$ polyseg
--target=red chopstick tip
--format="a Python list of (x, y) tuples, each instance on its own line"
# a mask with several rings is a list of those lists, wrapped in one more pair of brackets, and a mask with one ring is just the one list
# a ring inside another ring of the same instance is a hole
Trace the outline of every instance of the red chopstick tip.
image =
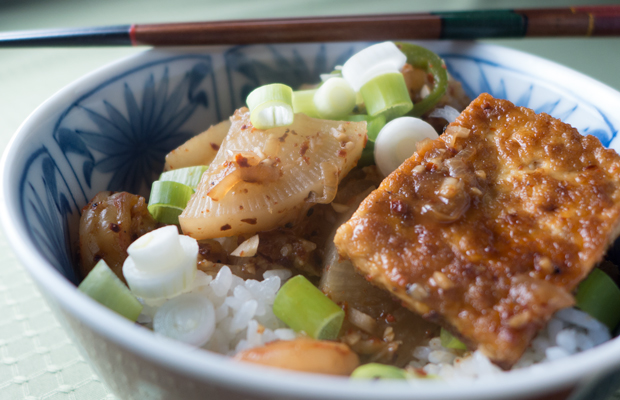
[(136, 25), (134, 24), (132, 24), (129, 29), (129, 36), (131, 43), (132, 46), (137, 46), (138, 44), (137, 40), (136, 39)]

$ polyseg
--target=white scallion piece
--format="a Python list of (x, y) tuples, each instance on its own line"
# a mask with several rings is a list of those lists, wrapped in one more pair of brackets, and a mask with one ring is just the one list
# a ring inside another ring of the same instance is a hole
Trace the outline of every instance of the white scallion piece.
[(340, 77), (333, 77), (324, 82), (316, 91), (314, 95), (314, 104), (321, 118), (333, 120), (343, 118), (352, 112), (356, 104), (356, 93), (348, 82), (344, 79)]
[(349, 58), (342, 68), (342, 75), (357, 93), (362, 86), (373, 78), (386, 73), (399, 72), (406, 63), (407, 58), (398, 48), (394, 43), (388, 42), (379, 43), (366, 48)]
[(149, 300), (168, 298), (178, 295), (192, 287), (196, 271), (198, 247), (197, 241), (189, 236), (179, 235), (176, 226), (167, 226), (150, 232), (144, 235), (131, 244), (128, 249), (129, 254), (123, 266), (123, 274), (131, 290), (136, 296)]
[(216, 320), (215, 310), (213, 304), (207, 298), (195, 293), (188, 293), (176, 297), (163, 304), (157, 311), (154, 317), (153, 324), (154, 331), (165, 336), (199, 347), (207, 343), (213, 334), (215, 328)]
[(248, 106), (250, 110), (250, 119), (253, 126), (258, 129), (268, 129), (281, 126), (286, 126), (293, 123), (294, 117), (292, 102), (292, 90), (289, 86), (281, 84), (272, 84), (259, 87), (252, 91), (248, 96), (246, 100)]
[(416, 150), (416, 143), (427, 138), (433, 140), (439, 136), (431, 125), (420, 119), (412, 117), (401, 117), (391, 121), (385, 125), (379, 133), (375, 142), (374, 156), (376, 164), (383, 175), (387, 176), (396, 169), (407, 159), (413, 155)]

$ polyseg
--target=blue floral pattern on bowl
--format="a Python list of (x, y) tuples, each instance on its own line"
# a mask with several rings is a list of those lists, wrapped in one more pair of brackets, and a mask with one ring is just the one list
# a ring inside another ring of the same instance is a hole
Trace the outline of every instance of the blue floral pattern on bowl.
[[(162, 169), (165, 154), (187, 139), (231, 114), (233, 110), (244, 104), (246, 95), (257, 86), (271, 82), (281, 82), (294, 87), (318, 81), (318, 74), (330, 71), (367, 44), (361, 43), (334, 43), (326, 44), (236, 46), (203, 54), (182, 53), (170, 55), (165, 52), (151, 51), (141, 55), (140, 62), (106, 80), (79, 97), (61, 113), (43, 144), (28, 156), (20, 182), (20, 198), (23, 216), (33, 241), (40, 243), (45, 257), (68, 279), (77, 284), (72, 247), (78, 242), (77, 229), (81, 208), (100, 190), (123, 190), (147, 195), (152, 181)], [(527, 72), (457, 49), (439, 51), (452, 75), (462, 82), (467, 94), (472, 98), (483, 92), (553, 115), (575, 126), (582, 132), (596, 135), (607, 146), (618, 133), (618, 122), (578, 96), (557, 85), (550, 84)]]

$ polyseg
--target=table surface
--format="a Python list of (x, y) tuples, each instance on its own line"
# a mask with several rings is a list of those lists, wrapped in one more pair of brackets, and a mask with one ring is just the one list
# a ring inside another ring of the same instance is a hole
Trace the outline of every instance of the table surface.
[[(225, 2), (210, 0), (175, 1), (173, 6), (162, 0), (102, 0), (0, 0), (0, 30), (13, 30), (98, 25), (198, 20), (209, 20), (374, 13), (416, 12), (420, 11), (526, 7), (555, 7), (588, 4), (584, 1), (502, 0), (446, 0), (439, 2), (432, 0), (402, 0), (387, 2), (363, 0), (229, 0)], [(93, 400), (116, 399), (93, 372), (49, 310), (38, 291), (13, 254), (4, 236), (0, 232), (0, 400), (41, 399)], [(19, 126), (36, 107), (58, 90), (81, 76), (107, 63), (143, 50), (130, 48), (88, 48), (84, 49), (22, 49), (0, 50), (0, 150), (4, 150), (10, 138)], [(620, 76), (617, 72), (620, 50), (620, 38), (590, 39), (564, 39), (523, 39), (486, 41), (539, 55), (582, 72), (620, 91)], [(597, 1), (596, 4), (614, 4), (618, 1)]]

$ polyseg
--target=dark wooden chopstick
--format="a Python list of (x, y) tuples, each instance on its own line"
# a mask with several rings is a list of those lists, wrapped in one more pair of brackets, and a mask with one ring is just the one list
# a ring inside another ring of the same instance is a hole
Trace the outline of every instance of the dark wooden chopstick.
[(620, 36), (620, 5), (614, 6), (599, 6), (541, 9), (491, 10), (401, 14), (296, 18), (155, 24), (147, 24), (8, 32), (0, 33), (0, 47), (96, 46), (114, 46), (141, 45), (164, 46), (192, 45), (346, 41), (374, 41), (404, 39), (464, 39), (568, 36)]

